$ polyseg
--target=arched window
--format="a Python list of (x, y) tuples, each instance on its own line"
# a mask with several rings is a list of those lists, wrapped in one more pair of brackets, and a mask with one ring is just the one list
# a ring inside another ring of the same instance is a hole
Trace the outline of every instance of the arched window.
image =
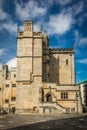
[(49, 93), (46, 97), (46, 101), (48, 102), (52, 102), (52, 95), (50, 94)]

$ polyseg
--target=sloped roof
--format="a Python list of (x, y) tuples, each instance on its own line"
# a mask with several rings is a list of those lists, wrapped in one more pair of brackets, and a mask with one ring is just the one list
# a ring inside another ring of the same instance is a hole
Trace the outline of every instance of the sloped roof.
[(80, 82), (76, 84), (80, 84), (87, 83), (87, 79), (83, 80)]

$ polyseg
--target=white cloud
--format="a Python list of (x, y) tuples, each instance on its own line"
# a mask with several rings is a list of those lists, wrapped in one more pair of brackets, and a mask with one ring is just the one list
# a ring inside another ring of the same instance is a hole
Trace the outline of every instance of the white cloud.
[(35, 32), (39, 32), (40, 30), (40, 24), (35, 24), (34, 26), (34, 30)]
[(72, 0), (55, 0), (61, 5), (66, 5), (72, 2)]
[(3, 8), (0, 8), (0, 20), (3, 20), (7, 18), (7, 14), (1, 9)]
[(28, 1), (28, 2), (22, 5), (23, 4), (20, 4), (16, 3), (16, 12), (17, 16), (21, 19), (19, 20), (24, 20), (37, 17), (38, 16), (43, 16), (46, 12), (46, 7), (40, 7), (38, 3), (39, 2), (33, 1)]
[(87, 17), (87, 13), (85, 13), (81, 16), (80, 17), (78, 20), (79, 25), (82, 25), (85, 20)]
[(74, 30), (74, 34), (75, 38), (74, 40), (75, 40), (74, 46), (76, 47), (79, 43), (79, 41), (81, 37), (78, 31), (79, 30)]
[(60, 5), (63, 6), (64, 6), (72, 2), (72, 0), (43, 0), (45, 1), (41, 1), (43, 5), (47, 6), (52, 5), (55, 3)]
[(14, 58), (10, 60), (5, 64), (7, 64), (9, 69), (11, 69), (13, 67), (17, 67), (17, 58)]
[(60, 35), (65, 33), (69, 30), (71, 29), (72, 25), (74, 22), (73, 18), (72, 18), (71, 14), (64, 14), (63, 12), (57, 15), (50, 16), (50, 19), (48, 25), (47, 24), (48, 30), (48, 34), (60, 34)]
[(85, 64), (87, 64), (87, 58), (82, 59), (78, 60), (77, 61), (77, 62)]
[(83, 46), (87, 45), (87, 37), (81, 37), (79, 41), (79, 45), (82, 46)]
[(1, 26), (0, 30), (4, 30), (3, 29), (7, 30), (10, 34), (15, 35), (13, 34), (17, 33), (17, 24), (10, 21), (11, 22), (2, 23), (0, 26)]
[(7, 13), (3, 10), (2, 5), (3, 5), (3, 1), (1, 0), (0, 1), (0, 20), (3, 20), (8, 18), (9, 17)]
[(83, 11), (83, 2), (81, 2), (79, 3), (73, 7), (73, 10), (72, 10), (75, 15), (77, 15)]
[(83, 37), (82, 34), (78, 34), (80, 33), (76, 30), (74, 30), (75, 40), (74, 46), (75, 45), (76, 46), (85, 47), (83, 46), (87, 45), (87, 37)]
[(70, 14), (75, 18), (76, 18), (75, 22), (80, 25), (84, 20), (86, 16), (86, 15), (85, 13), (85, 17), (83, 12), (85, 8), (84, 5), (84, 1), (78, 1), (77, 4), (72, 4), (74, 5), (63, 8), (63, 12), (66, 12), (66, 14), (69, 13)]
[(83, 2), (80, 2), (75, 5), (75, 3), (73, 6), (66, 8), (65, 12), (66, 11), (69, 12), (73, 15), (75, 16), (81, 13), (83, 10), (84, 9)]
[[(12, 34), (17, 32), (17, 25), (11, 21), (13, 20), (10, 19), (10, 15), (6, 12), (5, 11), (3, 8), (3, 0), (0, 0), (0, 22), (1, 20), (0, 26), (0, 30), (6, 29), (4, 30), (6, 30), (10, 33)], [(3, 22), (2, 23), (2, 21), (3, 21)]]
[(0, 56), (4, 55), (6, 51), (6, 49), (2, 48), (4, 49), (0, 49)]

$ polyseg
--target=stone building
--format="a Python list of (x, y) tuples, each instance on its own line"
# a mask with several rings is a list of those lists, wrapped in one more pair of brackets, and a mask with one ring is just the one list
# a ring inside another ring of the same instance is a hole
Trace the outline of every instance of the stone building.
[(69, 113), (82, 112), (82, 107), (80, 97), (79, 85), (76, 85), (75, 76), (74, 56), (74, 52), (73, 48), (67, 49), (69, 48), (63, 49), (65, 48), (49, 48), (49, 39), (46, 33), (40, 32), (33, 32), (33, 22), (31, 21), (25, 21), (24, 24), (24, 31), (22, 32), (18, 32), (17, 43), (17, 85), (16, 106), (16, 113)]
[(78, 83), (80, 86), (81, 97), (81, 101), (83, 106), (83, 111), (86, 112), (87, 112), (87, 80), (83, 80), (85, 81), (80, 81), (82, 82)]
[(15, 107), (16, 103), (16, 68), (11, 68), (10, 72), (8, 69), (8, 66), (6, 65), (2, 65), (2, 70), (0, 72), (0, 81), (1, 79), (0, 84), (0, 89), (1, 87), (0, 92), (0, 107), (1, 111), (4, 110), (8, 112), (12, 111)]
[(0, 70), (0, 113), (2, 109), (2, 70)]

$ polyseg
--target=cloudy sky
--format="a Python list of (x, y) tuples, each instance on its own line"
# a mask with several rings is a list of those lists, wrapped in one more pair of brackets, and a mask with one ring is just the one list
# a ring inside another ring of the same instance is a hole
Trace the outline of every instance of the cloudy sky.
[(50, 40), (50, 47), (59, 48), (72, 48), (74, 45), (75, 53), (75, 58), (76, 64), (75, 62), (76, 70), (76, 78), (77, 82), (81, 81), (82, 80), (87, 79), (87, 0), (0, 0), (0, 63), (7, 63), (10, 67), (16, 65), (16, 60), (17, 40), (17, 27), (18, 25), (22, 31), (23, 27), (23, 24), (24, 20), (33, 20), (34, 22), (34, 30), (36, 31), (40, 31), (40, 26), (42, 25), (43, 30), (46, 31), (49, 36)]

